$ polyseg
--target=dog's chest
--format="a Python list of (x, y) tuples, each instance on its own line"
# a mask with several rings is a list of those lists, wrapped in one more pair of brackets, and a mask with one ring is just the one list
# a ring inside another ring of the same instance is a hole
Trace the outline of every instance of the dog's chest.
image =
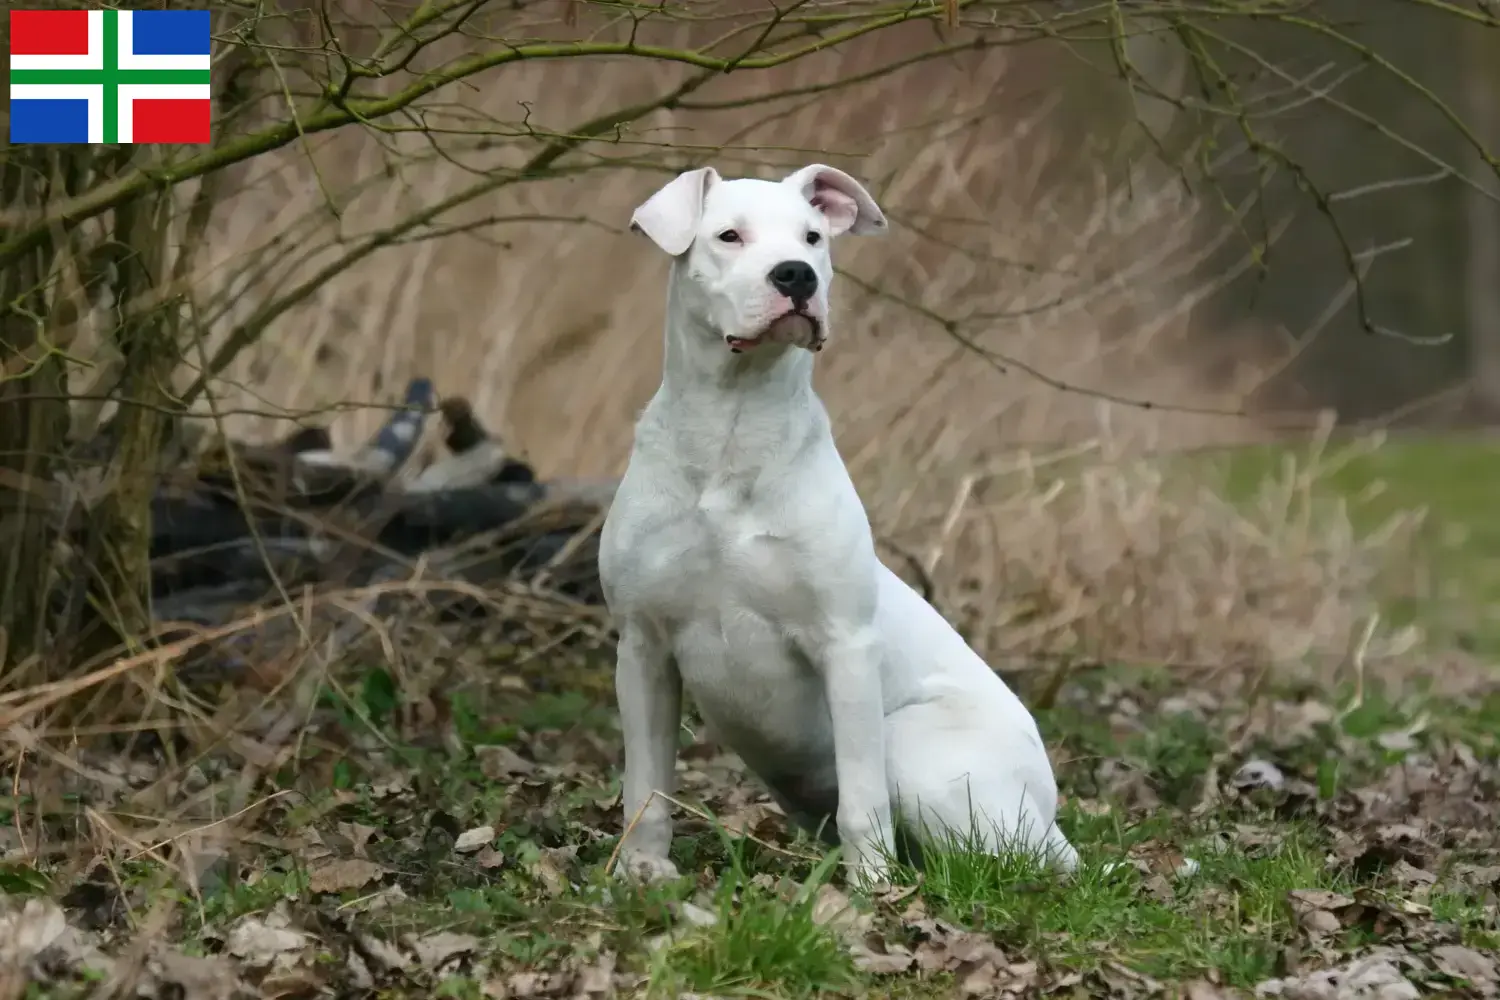
[(749, 477), (719, 476), (708, 479), (698, 488), (685, 490), (672, 502), (661, 504), (653, 517), (654, 529), (638, 538), (634, 555), (639, 571), (636, 598), (646, 611), (670, 623), (709, 616), (749, 614), (774, 619), (796, 616), (798, 609), (807, 607), (807, 584), (794, 527), (778, 511), (778, 505), (756, 495)]

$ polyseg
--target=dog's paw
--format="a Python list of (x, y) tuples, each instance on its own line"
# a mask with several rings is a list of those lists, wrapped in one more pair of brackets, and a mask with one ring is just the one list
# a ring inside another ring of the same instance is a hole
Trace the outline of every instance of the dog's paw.
[(615, 870), (616, 877), (645, 884), (653, 884), (675, 880), (680, 877), (679, 871), (673, 862), (668, 858), (652, 854), (640, 853), (628, 853), (621, 856)]

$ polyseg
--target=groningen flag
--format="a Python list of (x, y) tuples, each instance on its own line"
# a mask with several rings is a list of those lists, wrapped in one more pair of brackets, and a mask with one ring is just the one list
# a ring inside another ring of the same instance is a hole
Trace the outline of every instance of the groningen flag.
[(10, 68), (10, 142), (19, 143), (209, 143), (212, 104), (210, 86), (210, 13), (206, 10), (125, 11), (108, 10), (21, 10), (9, 12)]

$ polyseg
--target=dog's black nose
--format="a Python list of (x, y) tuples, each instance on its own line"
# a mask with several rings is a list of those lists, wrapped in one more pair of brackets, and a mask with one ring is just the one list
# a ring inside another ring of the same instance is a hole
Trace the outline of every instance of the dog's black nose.
[(771, 284), (777, 291), (799, 304), (806, 303), (817, 290), (818, 281), (816, 273), (810, 264), (803, 261), (789, 260), (778, 263), (771, 269), (768, 276)]

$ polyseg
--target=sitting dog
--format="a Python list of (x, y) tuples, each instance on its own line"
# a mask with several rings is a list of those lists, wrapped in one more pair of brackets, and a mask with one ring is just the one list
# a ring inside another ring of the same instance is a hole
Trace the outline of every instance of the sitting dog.
[(625, 753), (623, 804), (628, 830), (619, 849), (624, 872), (648, 879), (672, 878), (670, 804), (652, 792), (671, 794), (684, 686), (716, 740), (735, 751), (795, 823), (816, 830), (832, 818), (851, 875), (881, 881), (896, 847), (893, 813), (907, 834), (949, 834), (993, 852), (1025, 849), (1064, 872), (1077, 866), (1077, 853), (1054, 824), (1057, 785), (1036, 723), (1019, 699), (930, 605), (878, 559), (868, 518), (834, 443), (829, 418), (812, 385), (813, 358), (830, 336), (831, 240), (841, 235), (882, 232), (888, 222), (866, 189), (844, 172), (814, 163), (781, 180), (723, 179), (712, 167), (683, 172), (636, 209), (631, 225), (673, 258), (667, 292), (664, 370), (661, 385), (639, 419), (629, 464), (602, 529), (598, 566), (606, 600), (620, 631), (616, 677)]

